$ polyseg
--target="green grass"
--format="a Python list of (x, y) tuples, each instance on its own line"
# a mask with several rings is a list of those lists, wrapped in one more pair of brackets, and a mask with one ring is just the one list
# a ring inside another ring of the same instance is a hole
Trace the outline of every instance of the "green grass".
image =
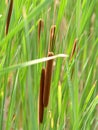
[[(98, 87), (98, 35), (98, 0), (33, 0), (20, 0), (22, 1), (13, 0), (13, 9), (10, 22), (9, 30), (7, 36), (5, 34), (5, 29), (8, 12), (9, 8), (9, 4), (7, 5), (4, 0), (0, 1), (0, 130), (12, 130), (10, 129), (19, 130), (21, 129), (26, 130), (88, 130), (97, 130), (98, 128)], [(54, 52), (55, 56), (50, 58), (54, 59), (53, 72), (50, 92), (49, 103), (47, 108), (45, 108), (44, 115), (43, 123), (39, 125), (38, 120), (38, 107), (40, 80), (40, 76), (42, 67), (45, 67), (46, 61), (50, 59), (46, 58), (48, 52), (50, 33), (50, 29), (52, 25), (56, 25), (56, 38), (54, 48)], [(40, 44), (38, 41), (38, 22), (40, 18), (44, 20), (44, 29), (41, 35)], [(73, 47), (74, 41), (77, 37), (78, 40), (75, 52), (71, 61), (70, 57)]]

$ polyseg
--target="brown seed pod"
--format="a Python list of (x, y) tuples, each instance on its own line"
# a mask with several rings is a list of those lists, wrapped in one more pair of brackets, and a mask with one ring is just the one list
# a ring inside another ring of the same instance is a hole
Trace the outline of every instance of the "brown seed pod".
[(42, 29), (43, 31), (44, 26), (44, 22), (41, 18), (38, 23), (38, 40), (40, 43), (40, 37)]
[[(46, 107), (47, 107), (49, 101), (50, 89), (51, 80), (52, 74), (53, 60), (54, 59), (47, 61), (46, 65), (45, 76), (44, 90), (43, 103), (45, 108)], [(48, 55), (48, 57), (51, 56), (55, 55), (52, 53), (54, 52), (49, 52)]]
[(39, 123), (42, 123), (43, 119), (44, 109), (43, 103), (43, 99), (44, 85), (45, 73), (45, 69), (42, 69), (41, 73), (40, 86), (39, 100)]
[(10, 0), (10, 4), (8, 13), (6, 25), (6, 34), (7, 36), (8, 32), (10, 21), (12, 12), (13, 4), (13, 0)]
[(56, 29), (56, 25), (53, 25), (50, 30), (50, 37), (49, 46), (49, 50), (47, 51), (51, 51), (49, 52), (54, 51), (55, 40), (56, 38), (55, 33)]
[(70, 60), (72, 60), (72, 58), (76, 50), (77, 41), (79, 40), (75, 39), (73, 46), (72, 52), (71, 53)]

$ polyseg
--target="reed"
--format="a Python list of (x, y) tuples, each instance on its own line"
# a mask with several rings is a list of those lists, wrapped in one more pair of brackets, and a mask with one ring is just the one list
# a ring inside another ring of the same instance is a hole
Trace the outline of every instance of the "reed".
[(41, 72), (40, 84), (40, 88), (39, 99), (39, 124), (43, 122), (43, 118), (44, 110), (43, 101), (43, 97), (44, 85), (45, 73), (45, 69), (43, 68)]
[(10, 2), (8, 14), (7, 19), (6, 26), (6, 30), (5, 31), (7, 32), (5, 32), (7, 36), (9, 27), (11, 17), (13, 5), (13, 0), (10, 1)]
[[(43, 101), (44, 107), (47, 107), (49, 101), (50, 89), (51, 81), (52, 73), (53, 63), (53, 59), (48, 61), (47, 61), (46, 65), (45, 76), (44, 91)], [(55, 55), (53, 53), (53, 52), (48, 52), (48, 57)]]

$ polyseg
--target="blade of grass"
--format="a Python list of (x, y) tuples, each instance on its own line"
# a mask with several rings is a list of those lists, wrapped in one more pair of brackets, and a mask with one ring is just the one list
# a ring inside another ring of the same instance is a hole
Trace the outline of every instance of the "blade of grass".
[(49, 60), (58, 58), (63, 57), (61, 58), (68, 57), (68, 55), (63, 54), (59, 54), (54, 56), (48, 57), (47, 57), (39, 59), (33, 60), (23, 63), (11, 66), (5, 68), (1, 70), (0, 69), (0, 74), (6, 73), (12, 70), (19, 69), (30, 66), (36, 64), (44, 62)]

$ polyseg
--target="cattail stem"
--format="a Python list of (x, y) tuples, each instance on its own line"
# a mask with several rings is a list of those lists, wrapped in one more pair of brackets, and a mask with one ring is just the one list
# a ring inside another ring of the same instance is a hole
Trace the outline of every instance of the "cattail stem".
[(44, 26), (44, 22), (41, 18), (38, 23), (38, 40), (40, 44), (40, 39), (41, 31), (43, 30)]
[(43, 119), (44, 110), (43, 99), (44, 86), (45, 74), (45, 69), (42, 69), (41, 73), (40, 86), (39, 100), (39, 123), (42, 123)]
[[(43, 103), (45, 108), (46, 107), (47, 107), (49, 101), (50, 89), (51, 80), (52, 74), (53, 60), (54, 59), (47, 61), (46, 65), (45, 76), (44, 90)], [(55, 55), (51, 52), (49, 52), (48, 55), (48, 57), (51, 56)]]
[(13, 0), (10, 0), (10, 4), (8, 13), (6, 25), (6, 34), (7, 36), (8, 32), (10, 21), (12, 12), (13, 4)]
[(47, 51), (52, 52), (50, 51), (54, 52), (55, 39), (56, 39), (55, 33), (56, 29), (56, 25), (53, 25), (50, 30), (50, 37), (49, 46), (49, 50)]

